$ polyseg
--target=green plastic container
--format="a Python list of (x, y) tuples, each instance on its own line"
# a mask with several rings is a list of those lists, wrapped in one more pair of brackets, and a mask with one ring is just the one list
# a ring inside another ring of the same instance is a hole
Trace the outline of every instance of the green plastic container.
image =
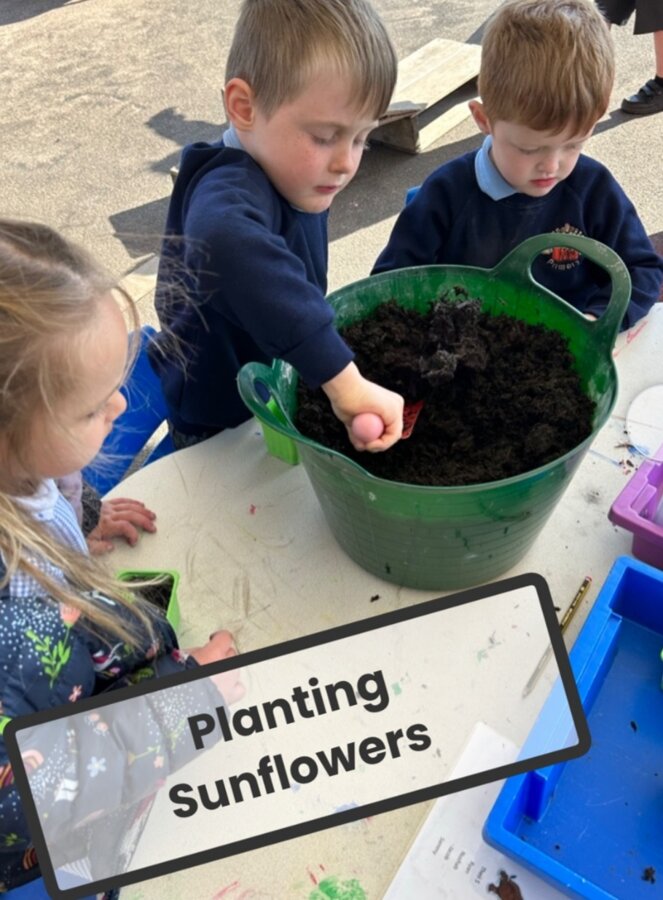
[(179, 574), (176, 570), (123, 570), (117, 574), (117, 579), (129, 582), (136, 581), (148, 581), (159, 580), (158, 584), (152, 585), (145, 589), (146, 598), (157, 604), (165, 614), (176, 633), (180, 623), (180, 612), (178, 596)]
[[(462, 266), (427, 266), (384, 273), (344, 287), (327, 298), (336, 311), (339, 328), (370, 315), (376, 307), (393, 299), (404, 307), (425, 312), (444, 290), (459, 285), (483, 302), (483, 309), (491, 314), (505, 313), (531, 324), (542, 324), (567, 336), (585, 392), (597, 403), (592, 433), (585, 441), (553, 462), (515, 477), (476, 485), (448, 487), (410, 485), (374, 477), (350, 459), (303, 436), (292, 424), (296, 409), (297, 375), (288, 364), (278, 361), (271, 368), (256, 362), (243, 366), (237, 381), (242, 399), (260, 422), (294, 442), (336, 541), (356, 563), (377, 576), (400, 585), (427, 590), (454, 590), (490, 581), (516, 565), (534, 541), (570, 481), (585, 452), (610, 415), (619, 387), (611, 351), (631, 294), (630, 275), (620, 258), (609, 248), (593, 240), (577, 235), (543, 234), (523, 242), (491, 270)], [(612, 291), (608, 310), (594, 323), (533, 279), (531, 264), (542, 251), (559, 246), (575, 249), (609, 272)], [(272, 413), (256, 389), (257, 382), (266, 385), (281, 413)]]

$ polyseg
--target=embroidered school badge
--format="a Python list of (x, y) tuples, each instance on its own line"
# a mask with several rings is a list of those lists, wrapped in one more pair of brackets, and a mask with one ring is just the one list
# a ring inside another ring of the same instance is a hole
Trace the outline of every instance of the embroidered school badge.
[[(546, 264), (559, 271), (571, 269), (578, 266), (582, 258), (579, 251), (565, 247), (554, 247), (543, 252), (543, 255), (548, 257)], [(567, 223), (564, 225), (555, 229), (553, 233), (570, 234), (576, 234), (581, 235), (582, 231), (576, 227)]]

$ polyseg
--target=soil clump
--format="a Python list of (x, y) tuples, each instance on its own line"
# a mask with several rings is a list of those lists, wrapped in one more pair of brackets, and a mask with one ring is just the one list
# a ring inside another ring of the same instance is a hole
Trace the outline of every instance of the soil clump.
[(583, 392), (565, 336), (539, 325), (530, 325), (505, 314), (494, 316), (481, 311), (481, 303), (459, 288), (453, 291), (455, 299), (440, 298), (425, 315), (390, 302), (380, 305), (372, 315), (340, 331), (356, 355), (356, 363), (364, 376), (403, 395), (406, 405), (424, 401), (410, 437), (383, 453), (356, 452), (349, 442), (345, 427), (335, 418), (323, 391), (312, 391), (300, 381), (298, 389), (296, 424), (301, 433), (355, 460), (370, 473), (387, 480), (431, 486), (457, 486), (490, 482), (528, 472), (564, 455), (591, 434), (595, 404)]

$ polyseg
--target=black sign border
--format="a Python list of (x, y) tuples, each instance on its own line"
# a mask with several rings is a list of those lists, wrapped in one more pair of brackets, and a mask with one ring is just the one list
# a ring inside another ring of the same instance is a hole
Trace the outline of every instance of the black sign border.
[[(53, 900), (74, 900), (157, 877), (376, 815), (562, 762), (584, 755), (591, 747), (591, 737), (547, 582), (538, 573), (528, 573), (442, 597), (436, 598), (241, 654), (230, 659), (189, 670), (80, 700), (75, 705), (53, 708), (11, 720), (7, 725), (3, 735), (44, 881)], [(58, 886), (18, 745), (16, 734), (21, 730), (147, 694), (237, 668), (244, 668), (256, 663), (445, 610), (500, 594), (532, 586), (537, 593), (578, 739), (577, 744), (426, 788), (338, 812), (316, 819), (125, 873), (112, 878), (62, 890)]]

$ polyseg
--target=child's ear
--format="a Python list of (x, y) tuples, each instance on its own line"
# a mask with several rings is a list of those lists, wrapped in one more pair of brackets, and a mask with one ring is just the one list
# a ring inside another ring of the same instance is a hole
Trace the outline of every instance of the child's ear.
[(255, 117), (255, 100), (253, 90), (246, 81), (240, 78), (233, 78), (225, 85), (223, 97), (227, 120), (240, 132), (252, 129)]
[(469, 102), (469, 106), (471, 113), (476, 125), (482, 133), (488, 135), (492, 133), (492, 129), (490, 121), (486, 115), (483, 104), (477, 100), (473, 100)]

